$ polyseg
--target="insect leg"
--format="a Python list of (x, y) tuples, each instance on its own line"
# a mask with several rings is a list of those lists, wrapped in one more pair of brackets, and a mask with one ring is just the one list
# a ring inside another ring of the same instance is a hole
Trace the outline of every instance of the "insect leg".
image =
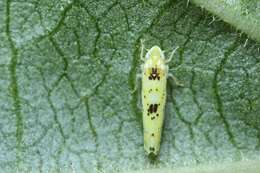
[(188, 7), (190, 0), (187, 0), (186, 7)]
[(172, 79), (177, 86), (179, 86), (183, 87), (184, 85), (180, 82), (179, 81), (173, 74), (169, 73), (167, 77)]
[(178, 45), (172, 52), (169, 59), (166, 60), (165, 63), (168, 63), (172, 60), (173, 56), (178, 48), (180, 47)]
[(145, 47), (144, 44), (145, 40), (143, 39), (141, 39), (141, 50), (140, 59), (143, 61), (145, 61), (144, 52)]
[(141, 93), (140, 90), (138, 90), (140, 87), (142, 76), (141, 74), (137, 74), (136, 77), (135, 81), (135, 85), (134, 90), (131, 91), (131, 94), (134, 94), (138, 89), (137, 95), (139, 96), (136, 98), (140, 98), (140, 99), (136, 100), (138, 101), (137, 105), (139, 109), (141, 109), (141, 96), (140, 97)]
[(133, 90), (131, 92), (132, 94), (136, 92), (138, 88), (140, 80), (141, 80), (142, 76), (141, 74), (137, 74), (135, 81), (135, 86)]

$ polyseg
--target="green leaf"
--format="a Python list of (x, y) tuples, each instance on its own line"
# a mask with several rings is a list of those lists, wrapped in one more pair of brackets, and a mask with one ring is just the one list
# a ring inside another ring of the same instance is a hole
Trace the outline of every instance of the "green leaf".
[(201, 165), (194, 167), (184, 167), (171, 169), (167, 168), (157, 169), (151, 169), (143, 171), (133, 171), (128, 173), (221, 173), (238, 173), (242, 172), (259, 173), (260, 167), (259, 161), (241, 161), (239, 162), (227, 163), (221, 164)]
[[(223, 20), (232, 25), (237, 29), (247, 34), (253, 39), (260, 41), (260, 8), (260, 1), (258, 0), (211, 0), (207, 1), (203, 0), (192, 0), (194, 3), (208, 10), (219, 17)], [(215, 18), (212, 19), (215, 20)]]
[[(258, 162), (260, 154), (260, 58), (257, 43), (236, 32), (227, 24), (221, 21), (212, 21), (211, 15), (197, 7), (192, 5), (186, 6), (186, 2), (169, 0), (137, 1), (101, 1), (65, 0), (59, 1), (47, 0), (43, 1), (33, 0), (16, 1), (0, 0), (0, 155), (0, 170), (6, 172), (118, 172), (159, 168), (195, 167), (202, 164), (211, 167), (223, 163), (250, 160)], [(169, 55), (173, 48), (180, 47), (170, 65), (170, 70), (185, 86), (181, 88), (170, 84), (168, 89), (165, 121), (160, 153), (155, 162), (151, 162), (144, 153), (142, 134), (142, 123), (139, 94), (131, 94), (135, 84), (135, 76), (140, 70), (140, 39), (146, 39), (146, 49), (158, 44)]]

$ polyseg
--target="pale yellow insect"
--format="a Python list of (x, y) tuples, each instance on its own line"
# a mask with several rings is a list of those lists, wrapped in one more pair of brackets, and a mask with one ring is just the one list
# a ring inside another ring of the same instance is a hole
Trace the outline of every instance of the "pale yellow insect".
[(157, 46), (153, 46), (147, 53), (143, 58), (144, 46), (142, 41), (141, 58), (144, 62), (141, 67), (142, 69), (142, 74), (137, 76), (142, 79), (142, 96), (143, 118), (144, 147), (145, 151), (150, 155), (151, 154), (158, 155), (160, 147), (161, 135), (163, 126), (164, 116), (164, 112), (166, 100), (166, 89), (167, 77), (172, 77), (175, 81), (178, 85), (178, 83), (174, 76), (168, 73), (168, 67), (167, 63), (171, 61), (173, 55), (177, 48), (173, 51), (169, 59), (166, 60), (163, 51)]

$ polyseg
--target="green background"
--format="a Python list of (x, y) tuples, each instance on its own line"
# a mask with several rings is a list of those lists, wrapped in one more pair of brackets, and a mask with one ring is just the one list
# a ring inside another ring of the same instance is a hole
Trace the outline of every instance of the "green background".
[[(8, 172), (111, 172), (160, 168), (193, 167), (199, 164), (210, 165), (235, 161), (260, 160), (260, 67), (259, 44), (251, 39), (259, 40), (259, 28), (253, 33), (239, 26), (248, 26), (245, 28), (258, 28), (260, 5), (258, 0), (208, 1), (228, 8), (224, 17), (213, 8), (208, 10), (217, 16), (213, 17), (198, 0), (193, 0), (198, 6), (180, 0), (126, 1), (40, 0), (26, 0), (22, 1), (0, 0), (0, 171)], [(179, 46), (174, 58), (169, 64), (170, 71), (183, 83), (185, 87), (177, 87), (169, 82), (168, 88), (165, 121), (160, 154), (155, 162), (151, 163), (144, 152), (143, 145), (140, 99), (138, 93), (131, 94), (135, 84), (135, 75), (140, 72), (140, 39), (145, 39), (146, 49), (158, 44), (165, 51), (167, 58), (172, 49)], [(237, 23), (231, 22), (241, 14), (245, 16)], [(235, 3), (228, 6), (224, 3)]]

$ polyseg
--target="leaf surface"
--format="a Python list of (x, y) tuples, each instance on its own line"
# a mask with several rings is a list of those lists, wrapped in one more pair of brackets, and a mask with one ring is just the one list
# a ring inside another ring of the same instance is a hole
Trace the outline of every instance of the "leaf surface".
[[(240, 30), (259, 42), (260, 40), (260, 1), (258, 0), (211, 0), (207, 1), (203, 0), (193, 0), (191, 1), (205, 9), (206, 9), (221, 19), (232, 25), (238, 30)], [(212, 20), (216, 20), (215, 16)]]
[[(6, 172), (118, 172), (151, 168), (192, 167), (199, 164), (210, 165), (218, 162), (222, 163), (249, 160), (258, 161), (260, 154), (260, 59), (257, 43), (236, 32), (227, 24), (221, 21), (213, 21), (208, 13), (192, 5), (186, 6), (186, 2), (178, 1), (99, 1), (65, 0), (59, 1), (47, 0), (43, 1), (31, 0), (22, 1), (0, 0), (0, 155), (0, 169)], [(145, 39), (146, 49), (158, 44), (168, 55), (176, 46), (180, 47), (169, 65), (171, 71), (185, 86), (181, 88), (170, 84), (168, 88), (166, 112), (160, 155), (152, 164), (144, 153), (142, 131), (142, 122), (139, 98), (138, 94), (131, 94), (135, 84), (135, 76), (140, 70), (140, 39)]]

